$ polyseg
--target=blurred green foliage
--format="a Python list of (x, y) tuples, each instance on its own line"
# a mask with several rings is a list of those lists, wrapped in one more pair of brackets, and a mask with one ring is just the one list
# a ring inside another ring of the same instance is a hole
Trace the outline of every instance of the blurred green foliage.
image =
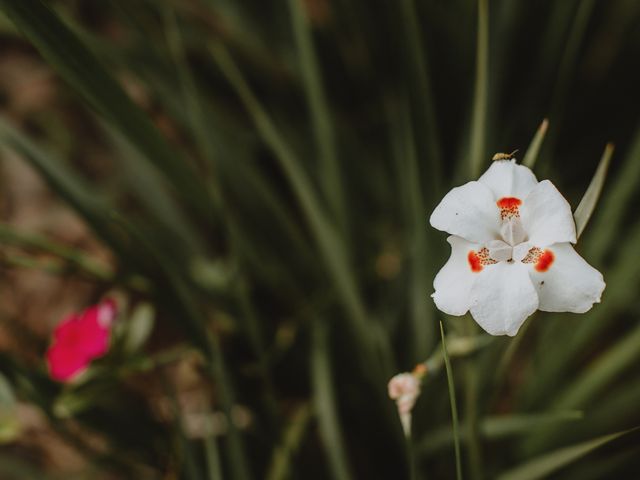
[[(78, 250), (32, 233), (0, 226), (1, 242), (52, 255), (59, 261), (51, 274), (86, 276), (104, 293), (116, 287), (136, 303), (146, 302), (129, 316), (130, 330), (82, 384), (61, 388), (47, 379), (42, 365), (27, 364), (5, 353), (0, 358), (4, 404), (17, 398), (38, 406), (50, 418), (51, 426), (83, 452), (92, 467), (78, 478), (106, 471), (120, 478), (338, 478), (454, 478), (456, 468), (447, 379), (442, 369), (427, 375), (414, 415), (412, 439), (404, 440), (394, 403), (385, 394), (388, 378), (439, 352), (439, 319), (451, 337), (467, 335), (465, 321), (437, 313), (429, 296), (434, 275), (449, 255), (443, 235), (427, 227), (428, 215), (448, 188), (476, 177), (496, 151), (526, 150), (543, 118), (550, 119), (546, 137), (533, 142), (527, 161), (541, 178), (551, 178), (575, 208), (587, 188), (608, 140), (616, 144), (608, 181), (577, 249), (606, 276), (604, 302), (585, 315), (538, 313), (516, 339), (498, 338), (464, 358), (451, 358), (451, 393), (457, 395), (464, 478), (628, 478), (640, 470), (636, 425), (640, 425), (638, 294), (640, 285), (638, 196), (640, 177), (639, 89), (640, 5), (630, 0), (509, 1), (295, 0), (268, 3), (249, 0), (82, 1), (0, 0), (2, 44), (16, 49), (31, 44), (63, 81), (64, 106), (80, 118), (61, 136), (58, 110), (23, 130), (0, 118), (0, 142), (20, 154), (84, 220), (115, 257), (114, 269), (103, 266)], [(176, 390), (160, 367), (195, 351), (202, 379), (213, 391), (195, 436), (189, 433)], [(143, 393), (132, 388), (141, 372), (156, 378), (169, 400), (173, 421), (159, 419)], [(97, 143), (109, 151), (108, 164), (99, 168), (76, 155), (83, 143)], [(175, 342), (165, 351), (146, 343), (151, 329), (169, 331)], [(33, 467), (1, 457), (4, 477), (19, 478)], [(102, 437), (107, 447), (98, 450), (84, 443), (75, 423)], [(248, 425), (236, 420), (238, 405), (250, 412)], [(207, 427), (211, 418), (225, 419), (223, 430)], [(12, 268), (39, 266), (16, 258)]]

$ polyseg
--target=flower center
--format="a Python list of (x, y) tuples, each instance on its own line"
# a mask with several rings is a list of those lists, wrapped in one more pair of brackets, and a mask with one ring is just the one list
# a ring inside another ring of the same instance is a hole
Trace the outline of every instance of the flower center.
[(535, 269), (540, 272), (545, 272), (550, 268), (555, 258), (552, 250), (543, 250), (528, 243), (526, 234), (520, 218), (519, 208), (523, 201), (515, 197), (504, 197), (496, 202), (500, 212), (502, 223), (500, 230), (500, 238), (491, 241), (477, 251), (471, 250), (468, 254), (468, 262), (471, 270), (477, 273), (483, 270), (484, 266), (495, 264), (499, 262), (521, 262), (527, 264), (533, 264)]
[(521, 199), (514, 197), (504, 197), (499, 199), (496, 203), (500, 210), (501, 218), (504, 221), (515, 217), (519, 218), (519, 207), (522, 203)]

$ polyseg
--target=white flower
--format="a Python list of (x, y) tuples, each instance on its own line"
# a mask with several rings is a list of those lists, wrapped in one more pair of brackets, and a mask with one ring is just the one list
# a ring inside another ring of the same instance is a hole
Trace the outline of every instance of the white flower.
[(451, 256), (434, 280), (434, 300), (437, 307), (447, 314), (459, 316), (469, 311), (480, 326), (492, 335), (515, 335), (527, 317), (536, 311), (584, 313), (599, 301), (605, 286), (602, 275), (575, 252), (571, 244), (576, 242), (575, 224), (569, 204), (549, 180), (538, 182), (531, 170), (510, 160), (495, 161), (479, 179), (453, 189), (446, 195), (431, 215), (430, 222), (433, 227), (451, 234), (447, 240), (452, 246)]
[(407, 437), (410, 433), (411, 417), (411, 413), (417, 399), (420, 394), (420, 379), (416, 375), (409, 373), (402, 373), (394, 376), (388, 383), (388, 393), (390, 398), (396, 401), (396, 404), (404, 432)]

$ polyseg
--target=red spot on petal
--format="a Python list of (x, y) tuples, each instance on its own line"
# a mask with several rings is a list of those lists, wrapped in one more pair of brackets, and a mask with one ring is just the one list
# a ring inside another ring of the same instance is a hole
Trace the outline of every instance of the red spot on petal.
[(535, 269), (540, 272), (546, 272), (550, 267), (554, 261), (555, 257), (552, 251), (546, 249), (540, 256), (537, 261), (535, 265)]
[(500, 216), (503, 221), (515, 217), (519, 217), (519, 207), (522, 203), (521, 199), (514, 197), (504, 197), (499, 199), (496, 203), (500, 210)]
[(481, 259), (479, 257), (476, 253), (474, 250), (468, 252), (468, 260), (470, 267), (473, 272), (478, 272), (482, 271), (483, 268)]
[(502, 209), (506, 209), (510, 210), (513, 209), (517, 209), (522, 203), (522, 202), (519, 198), (513, 197), (504, 197), (497, 201), (498, 208)]

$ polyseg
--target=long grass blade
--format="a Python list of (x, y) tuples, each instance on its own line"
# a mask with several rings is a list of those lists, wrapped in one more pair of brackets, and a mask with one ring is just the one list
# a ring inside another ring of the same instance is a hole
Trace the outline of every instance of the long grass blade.
[(536, 480), (546, 478), (553, 473), (583, 457), (594, 450), (625, 435), (637, 430), (637, 428), (636, 428), (612, 434), (602, 436), (573, 446), (562, 448), (529, 461), (525, 464), (505, 472), (496, 478), (498, 480)]
[(412, 361), (416, 362), (432, 349), (435, 342), (436, 334), (434, 313), (426, 299), (426, 293), (429, 287), (428, 245), (427, 232), (425, 226), (425, 208), (420, 181), (420, 173), (410, 112), (407, 100), (401, 100), (395, 110), (389, 112), (389, 124), (392, 131), (393, 154), (397, 165), (399, 181), (406, 211), (407, 233), (407, 250), (410, 256), (411, 281), (409, 289), (410, 299), (412, 338), (413, 346)]
[(326, 452), (329, 457), (329, 463), (332, 475), (335, 480), (350, 480), (352, 476), (340, 427), (340, 421), (336, 410), (334, 389), (331, 371), (329, 348), (327, 338), (326, 326), (318, 321), (314, 321), (312, 354), (311, 363), (314, 404), (318, 419), (320, 432)]
[(574, 213), (574, 217), (576, 225), (576, 235), (579, 238), (586, 227), (597, 204), (606, 178), (609, 165), (614, 149), (613, 144), (607, 144), (596, 171), (586, 191)]
[(419, 151), (424, 157), (424, 163), (430, 174), (420, 177), (427, 180), (428, 192), (433, 198), (437, 198), (441, 185), (442, 170), (441, 166), (442, 156), (434, 99), (426, 49), (424, 47), (424, 37), (421, 30), (420, 17), (415, 0), (401, 0), (396, 2), (400, 8), (402, 21), (401, 28), (404, 35), (408, 53), (408, 72), (412, 81), (411, 96), (416, 98), (416, 102), (411, 103), (416, 106), (413, 110), (416, 123), (414, 130), (426, 133), (422, 136), (414, 138), (414, 143), (424, 145)]
[(303, 82), (308, 107), (312, 122), (316, 148), (320, 159), (321, 183), (331, 211), (337, 220), (337, 224), (342, 232), (346, 234), (347, 224), (347, 214), (334, 128), (328, 100), (323, 84), (321, 72), (314, 46), (310, 22), (302, 0), (288, 0), (289, 9)]
[(585, 257), (598, 264), (608, 250), (613, 244), (616, 237), (620, 231), (625, 214), (633, 203), (632, 199), (637, 190), (640, 180), (640, 131), (637, 127), (633, 141), (626, 154), (622, 166), (616, 176), (602, 201), (589, 236), (585, 246)]
[(124, 258), (126, 257), (126, 250), (123, 243), (110, 227), (113, 222), (112, 211), (106, 200), (57, 157), (49, 153), (45, 152), (3, 118), (0, 118), (0, 142), (9, 147), (24, 157), (30, 164), (44, 179), (54, 191), (83, 217), (100, 238)]
[[(480, 432), (483, 438), (489, 442), (522, 435), (528, 435), (546, 425), (570, 422), (575, 422), (584, 418), (583, 412), (574, 410), (544, 413), (497, 415), (485, 417), (480, 424)], [(416, 453), (420, 456), (426, 456), (448, 447), (454, 442), (453, 428), (449, 425), (427, 433), (418, 443), (416, 447)], [(460, 433), (462, 439), (466, 441), (466, 429), (463, 423)]]
[[(367, 326), (367, 316), (352, 272), (349, 268), (349, 262), (345, 249), (332, 225), (327, 220), (325, 214), (314, 194), (314, 189), (293, 153), (280, 135), (274, 124), (253, 93), (233, 60), (222, 44), (211, 44), (210, 51), (230, 83), (235, 89), (265, 142), (273, 151), (289, 181), (307, 219), (309, 226), (327, 266), (328, 271), (336, 284), (336, 291), (348, 314), (351, 326), (358, 341), (357, 345), (363, 356), (359, 358), (364, 362), (373, 357), (371, 334)], [(390, 376), (390, 372), (377, 372), (386, 376)], [(370, 364), (367, 370), (371, 369)]]
[(186, 199), (194, 211), (200, 215), (202, 220), (209, 222), (209, 197), (201, 181), (183, 158), (174, 149), (170, 147), (148, 118), (129, 98), (96, 57), (58, 17), (53, 11), (40, 0), (23, 0), (19, 2), (8, 0), (0, 0), (0, 9), (5, 12), (52, 66), (84, 99), (137, 147), (166, 177)]
[[(636, 327), (632, 332), (624, 336), (624, 338), (603, 354), (576, 379), (570, 383), (566, 389), (562, 392), (552, 404), (551, 408), (555, 410), (570, 408), (583, 407), (605, 388), (610, 384), (613, 379), (640, 359), (640, 327)], [(544, 429), (539, 435), (532, 436), (527, 444), (529, 452), (543, 448), (548, 438), (553, 435), (554, 429)]]
[(292, 468), (293, 457), (300, 448), (304, 435), (307, 431), (313, 417), (313, 407), (308, 403), (304, 403), (295, 411), (284, 433), (283, 439), (282, 443), (275, 448), (267, 475), (265, 480), (285, 480), (290, 477)]
[(455, 387), (452, 369), (448, 354), (442, 322), (440, 322), (440, 330), (443, 354), (447, 376), (447, 381), (449, 393), (451, 411), (455, 453), (456, 465), (456, 477), (458, 480), (462, 480), (462, 469), (460, 443), (460, 438), (461, 438), (459, 426), (457, 406), (455, 392)]
[(478, 0), (478, 15), (476, 49), (476, 66), (474, 90), (474, 97), (470, 133), (469, 164), (469, 174), (472, 179), (479, 176), (486, 151), (486, 126), (488, 102), (489, 62), (489, 0)]
[(549, 124), (548, 119), (544, 119), (538, 128), (535, 135), (532, 140), (523, 158), (522, 163), (525, 166), (531, 169), (533, 169), (537, 160), (539, 152), (545, 137)]

